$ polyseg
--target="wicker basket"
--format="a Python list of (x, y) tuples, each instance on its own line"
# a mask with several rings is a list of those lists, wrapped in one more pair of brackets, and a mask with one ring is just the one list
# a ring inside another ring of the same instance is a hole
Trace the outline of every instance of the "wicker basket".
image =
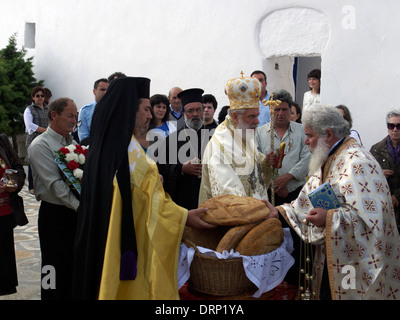
[[(194, 247), (195, 253), (190, 269), (190, 277), (188, 281), (188, 290), (192, 292), (216, 296), (233, 296), (257, 291), (257, 287), (248, 279), (245, 273), (242, 262), (242, 258), (220, 259), (199, 252), (196, 245), (203, 246), (202, 242), (207, 241), (210, 246), (206, 247), (215, 250), (219, 240), (227, 230), (220, 229), (221, 236), (210, 237), (209, 235), (192, 232), (186, 230), (184, 238), (185, 244), (189, 247)], [(211, 238), (215, 239), (210, 243)], [(214, 234), (218, 232), (216, 229)]]

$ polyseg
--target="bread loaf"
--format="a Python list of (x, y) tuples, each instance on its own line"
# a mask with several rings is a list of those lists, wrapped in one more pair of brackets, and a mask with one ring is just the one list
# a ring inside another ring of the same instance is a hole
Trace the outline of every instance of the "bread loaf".
[(208, 208), (208, 211), (200, 214), (200, 217), (205, 221), (211, 224), (217, 225), (236, 226), (257, 222), (263, 220), (269, 215), (270, 211), (265, 204), (265, 203), (260, 200), (250, 197), (244, 197), (232, 195), (224, 195), (209, 199), (199, 205), (199, 208)]
[(222, 253), (225, 250), (229, 252), (232, 249), (236, 248), (237, 245), (248, 232), (259, 223), (253, 223), (251, 224), (243, 225), (241, 226), (233, 227), (223, 236), (218, 245), (215, 251)]
[(251, 256), (265, 254), (275, 250), (280, 247), (282, 243), (284, 238), (284, 234), (281, 222), (275, 218), (271, 218), (266, 220), (252, 228), (243, 238), (238, 244), (234, 250), (238, 252), (242, 255)]

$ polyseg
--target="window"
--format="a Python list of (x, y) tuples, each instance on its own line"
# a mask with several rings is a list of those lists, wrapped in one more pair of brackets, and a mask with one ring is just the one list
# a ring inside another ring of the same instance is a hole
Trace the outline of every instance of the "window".
[(25, 23), (24, 45), (25, 48), (30, 49), (34, 49), (35, 47), (35, 42), (36, 28), (36, 24), (34, 23)]

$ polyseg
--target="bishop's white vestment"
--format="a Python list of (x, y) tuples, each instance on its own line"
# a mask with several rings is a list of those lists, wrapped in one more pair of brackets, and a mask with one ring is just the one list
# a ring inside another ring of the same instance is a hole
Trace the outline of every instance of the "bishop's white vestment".
[(228, 194), (253, 197), (257, 199), (268, 199), (267, 191), (272, 177), (272, 170), (266, 166), (265, 156), (257, 150), (254, 140), (254, 130), (247, 130), (246, 136), (242, 135), (242, 130), (238, 129), (235, 130), (235, 123), (228, 114), (225, 121), (219, 125), (216, 129), (204, 152), (202, 160), (203, 166), (199, 197), (199, 204), (210, 198)]
[(311, 177), (304, 186), (297, 199), (290, 204), (283, 205), (277, 208), (283, 216), (299, 235), (304, 239), (307, 229), (302, 221), (312, 208), (307, 195), (323, 183), (328, 181), (332, 186), (341, 203), (340, 208), (328, 211), (325, 228), (310, 226), (308, 232), (312, 244), (316, 245), (316, 255), (314, 259), (315, 287), (319, 296), (318, 290), (322, 276), (322, 271), (326, 260), (332, 299), (375, 299), (396, 300), (400, 299), (400, 239), (396, 225), (390, 193), (386, 180), (378, 163), (372, 155), (352, 138), (347, 137), (337, 150), (325, 162), (323, 173), (321, 169)]

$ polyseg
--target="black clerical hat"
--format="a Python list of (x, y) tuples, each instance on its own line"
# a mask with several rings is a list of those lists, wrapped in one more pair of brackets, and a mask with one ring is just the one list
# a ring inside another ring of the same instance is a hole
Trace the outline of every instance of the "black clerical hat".
[(183, 107), (189, 103), (195, 102), (199, 102), (202, 103), (202, 95), (204, 92), (204, 90), (197, 88), (191, 88), (193, 89), (188, 89), (183, 91), (178, 94), (178, 98), (180, 98), (182, 103), (182, 105)]
[(137, 82), (137, 94), (138, 98), (150, 99), (150, 79), (146, 78), (135, 78)]

